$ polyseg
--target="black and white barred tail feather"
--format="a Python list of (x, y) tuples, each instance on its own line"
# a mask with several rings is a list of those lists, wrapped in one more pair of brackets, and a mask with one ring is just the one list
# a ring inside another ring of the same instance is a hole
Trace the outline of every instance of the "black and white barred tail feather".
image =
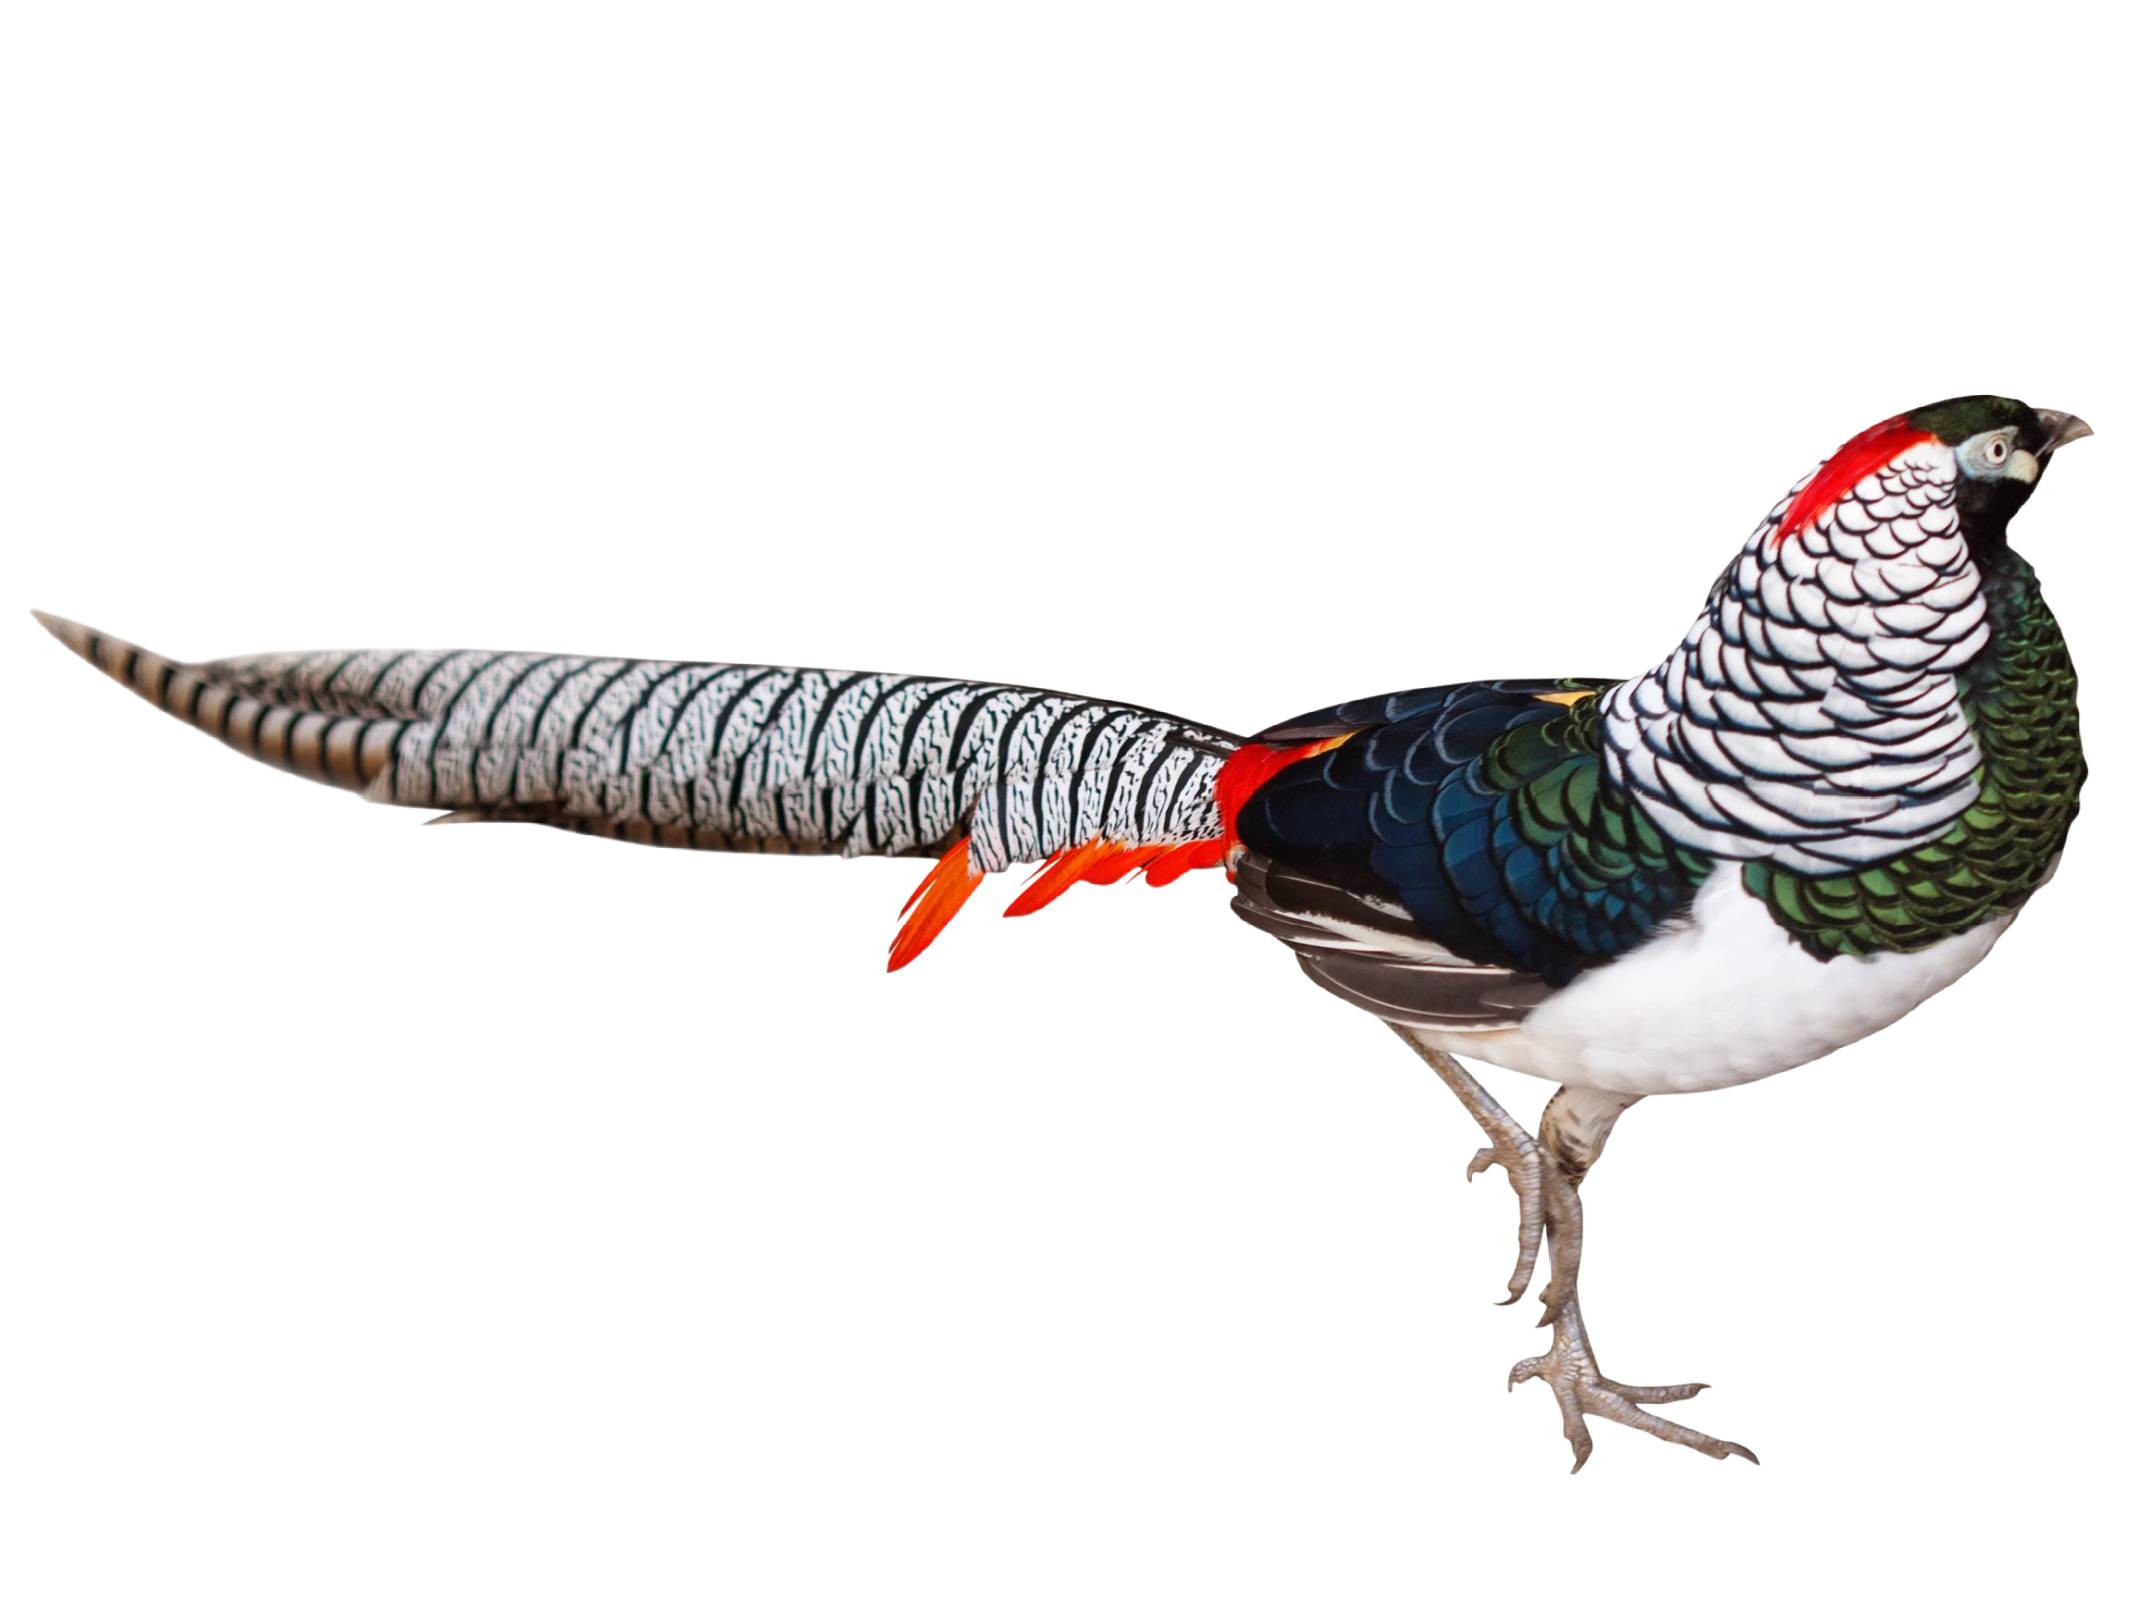
[(67, 620), (36, 616), (66, 646), (159, 707), (263, 762), (384, 802), (445, 810), (462, 819), (530, 821), (641, 842), (711, 849), (936, 856), (966, 837), (973, 872), (1040, 860), (1097, 838), (1135, 846), (1213, 840), (1223, 835), (1215, 778), (1240, 740), (1217, 730), (1127, 706), (1020, 687), (881, 673), (464, 650), (284, 653), (181, 664)]

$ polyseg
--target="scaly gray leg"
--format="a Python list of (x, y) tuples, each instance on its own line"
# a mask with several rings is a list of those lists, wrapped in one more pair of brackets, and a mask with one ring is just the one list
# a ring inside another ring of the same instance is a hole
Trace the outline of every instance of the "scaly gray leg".
[(1547, 1308), (1539, 1324), (1552, 1326), (1553, 1345), (1545, 1354), (1522, 1360), (1510, 1371), (1509, 1389), (1532, 1377), (1542, 1377), (1555, 1395), (1578, 1472), (1594, 1448), (1585, 1417), (1593, 1414), (1721, 1459), (1734, 1455), (1759, 1462), (1752, 1450), (1645, 1412), (1641, 1406), (1686, 1400), (1706, 1388), (1702, 1382), (1640, 1388), (1612, 1381), (1601, 1373), (1582, 1318), (1578, 1292), (1584, 1221), (1578, 1186), (1601, 1152), (1616, 1119), (1639, 1098), (1563, 1087), (1548, 1105), (1539, 1129), (1546, 1230), (1551, 1276), (1543, 1295)]
[(1519, 1200), (1518, 1258), (1505, 1302), (1517, 1301), (1530, 1283), (1541, 1237), (1548, 1251), (1551, 1276), (1542, 1294), (1546, 1307), (1539, 1324), (1553, 1328), (1553, 1345), (1545, 1354), (1522, 1360), (1510, 1371), (1509, 1388), (1541, 1376), (1556, 1398), (1578, 1472), (1594, 1450), (1586, 1419), (1592, 1414), (1719, 1458), (1735, 1455), (1759, 1462), (1749, 1449), (1645, 1412), (1642, 1407), (1686, 1400), (1706, 1389), (1704, 1383), (1636, 1387), (1608, 1379), (1598, 1366), (1582, 1316), (1578, 1292), (1584, 1225), (1579, 1186), (1602, 1152), (1616, 1121), (1640, 1097), (1562, 1087), (1548, 1104), (1534, 1140), (1456, 1060), (1394, 1024), (1392, 1028), (1439, 1075), (1490, 1138), (1467, 1167), (1467, 1179), (1498, 1163), (1509, 1177)]
[(1467, 1181), (1498, 1164), (1508, 1176), (1519, 1203), (1518, 1253), (1503, 1305), (1519, 1301), (1533, 1276), (1544, 1227), (1544, 1167), (1538, 1144), (1456, 1060), (1393, 1023), (1390, 1028), (1422, 1057), (1451, 1090), (1489, 1137), (1489, 1144), (1479, 1149), (1467, 1166)]

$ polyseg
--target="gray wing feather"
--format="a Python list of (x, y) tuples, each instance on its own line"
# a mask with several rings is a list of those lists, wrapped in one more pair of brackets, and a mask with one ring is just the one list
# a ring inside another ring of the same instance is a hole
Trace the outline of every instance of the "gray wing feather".
[(1309, 977), (1335, 995), (1382, 1018), (1406, 1026), (1442, 1032), (1497, 1030), (1513, 1026), (1553, 990), (1523, 971), (1465, 961), (1423, 937), (1401, 908), (1390, 901), (1370, 898), (1312, 876), (1303, 869), (1249, 853), (1238, 864), (1233, 908), (1241, 920), (1286, 942)]

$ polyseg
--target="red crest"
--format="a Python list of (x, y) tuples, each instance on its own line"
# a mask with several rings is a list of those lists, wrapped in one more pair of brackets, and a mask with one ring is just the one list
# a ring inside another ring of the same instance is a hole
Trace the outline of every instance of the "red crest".
[(1793, 500), (1776, 533), (1776, 543), (1814, 523), (1823, 512), (1851, 491), (1864, 478), (1874, 474), (1916, 444), (1935, 440), (1935, 434), (1916, 427), (1903, 415), (1877, 424), (1852, 438), (1830, 457)]

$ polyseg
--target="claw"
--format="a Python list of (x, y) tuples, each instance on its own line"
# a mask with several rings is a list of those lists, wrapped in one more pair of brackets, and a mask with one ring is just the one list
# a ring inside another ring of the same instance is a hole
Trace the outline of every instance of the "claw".
[(1593, 1451), (1593, 1442), (1580, 1405), (1572, 1395), (1560, 1394), (1563, 1432), (1570, 1444), (1574, 1459), (1570, 1474), (1576, 1474), (1586, 1464)]

